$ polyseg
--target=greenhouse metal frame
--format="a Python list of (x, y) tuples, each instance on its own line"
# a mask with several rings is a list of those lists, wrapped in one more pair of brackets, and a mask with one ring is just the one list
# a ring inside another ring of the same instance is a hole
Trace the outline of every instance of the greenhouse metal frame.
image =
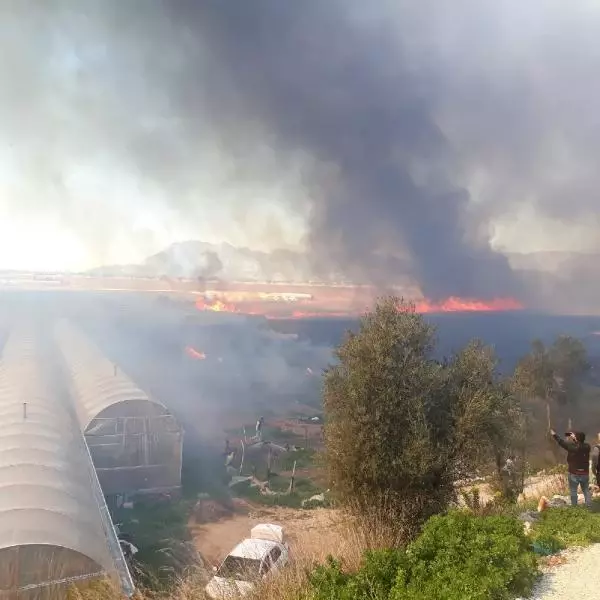
[(85, 442), (70, 400), (59, 394), (49, 373), (53, 357), (29, 328), (19, 328), (8, 337), (0, 363), (0, 536), (0, 598), (12, 600), (35, 600), (66, 595), (65, 591), (57, 593), (57, 588), (108, 578), (128, 595), (133, 594), (134, 586), (124, 558)]
[(181, 486), (183, 431), (175, 418), (164, 405), (151, 398), (137, 386), (125, 373), (106, 357), (92, 341), (69, 322), (63, 320), (55, 327), (55, 338), (62, 355), (65, 369), (81, 429), (84, 433), (105, 496), (174, 491)]

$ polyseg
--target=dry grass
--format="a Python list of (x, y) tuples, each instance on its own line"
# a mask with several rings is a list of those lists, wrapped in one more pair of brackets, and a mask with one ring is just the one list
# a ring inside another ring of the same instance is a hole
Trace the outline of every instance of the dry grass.
[[(359, 568), (366, 550), (398, 547), (403, 545), (398, 533), (390, 528), (390, 516), (385, 514), (373, 514), (368, 519), (355, 517), (342, 513), (338, 513), (337, 522), (337, 533), (339, 540), (335, 553), (335, 558), (340, 560), (346, 571), (354, 571)], [(250, 600), (305, 600), (308, 596), (308, 573), (313, 570), (316, 564), (322, 564), (330, 553), (326, 553), (313, 546), (299, 546), (293, 557), (293, 562), (276, 577), (266, 581), (256, 589)]]
[[(323, 563), (329, 554), (335, 553), (335, 557), (342, 561), (345, 569), (352, 571), (359, 567), (365, 550), (370, 549), (399, 546), (402, 542), (390, 531), (388, 519), (383, 514), (383, 518), (372, 518), (367, 521), (353, 517), (336, 510), (321, 510), (318, 521), (323, 529), (322, 543), (315, 543), (315, 531), (308, 526), (295, 534), (292, 549), (292, 559), (289, 565), (275, 577), (268, 579), (257, 587), (254, 593), (248, 596), (249, 600), (305, 600), (309, 594), (308, 574), (316, 564)], [(135, 600), (208, 600), (204, 590), (207, 581), (205, 572), (192, 572), (178, 582), (174, 589), (168, 592), (138, 591)], [(530, 503), (536, 502), (542, 495), (550, 498), (555, 494), (565, 494), (567, 485), (564, 474), (545, 476), (529, 487), (525, 502)], [(68, 596), (74, 600), (116, 600), (122, 598), (118, 592), (108, 586), (88, 590)]]
[(527, 503), (540, 500), (539, 499), (543, 496), (550, 498), (554, 495), (568, 495), (568, 491), (567, 478), (565, 474), (553, 474), (542, 477), (539, 482), (534, 485), (530, 485), (527, 491), (523, 494), (524, 502)]
[[(336, 558), (341, 560), (345, 568), (351, 571), (359, 567), (365, 549), (383, 548), (394, 544), (398, 541), (390, 537), (385, 518), (380, 519), (372, 518), (367, 523), (337, 511), (322, 511), (330, 514), (331, 527), (327, 528), (328, 542), (334, 543), (314, 544), (314, 535), (307, 534), (306, 538), (297, 537), (293, 546), (291, 563), (275, 577), (268, 579), (257, 587), (254, 593), (248, 596), (249, 600), (304, 600), (308, 593), (308, 574), (316, 564), (323, 563), (329, 554), (334, 550)], [(154, 592), (150, 590), (140, 590), (136, 593), (135, 600), (208, 600), (204, 590), (207, 581), (205, 571), (191, 571), (186, 577), (182, 578), (170, 592)], [(80, 591), (73, 590), (68, 600), (120, 600), (122, 597), (117, 590), (107, 584)]]

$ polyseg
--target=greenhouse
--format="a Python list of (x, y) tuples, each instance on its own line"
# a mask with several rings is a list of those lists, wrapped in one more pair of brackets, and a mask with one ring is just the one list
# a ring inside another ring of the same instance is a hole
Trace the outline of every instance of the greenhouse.
[(164, 405), (152, 399), (134, 384), (132, 380), (105, 356), (82, 332), (66, 321), (61, 321), (56, 327), (55, 336), (62, 355), (81, 429), (84, 433), (104, 494), (108, 496), (141, 493), (170, 491), (181, 487), (181, 476), (183, 432), (180, 426)]
[(65, 587), (93, 584), (94, 580), (110, 578), (128, 595), (133, 594), (133, 584), (122, 553), (85, 443), (69, 400), (61, 397), (51, 373), (52, 357), (33, 341), (33, 336), (18, 330), (7, 339), (0, 364), (0, 529), (0, 598), (14, 600), (65, 597)]

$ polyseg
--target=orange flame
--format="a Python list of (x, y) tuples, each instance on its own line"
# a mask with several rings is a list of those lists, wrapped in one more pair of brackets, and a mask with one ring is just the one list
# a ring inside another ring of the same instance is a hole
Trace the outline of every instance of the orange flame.
[[(345, 310), (330, 310), (326, 307), (312, 300), (306, 303), (300, 302), (296, 303), (296, 310), (289, 311), (280, 306), (273, 313), (273, 304), (268, 302), (246, 302), (236, 305), (223, 299), (210, 300), (201, 296), (196, 302), (196, 308), (202, 311), (225, 312), (249, 315), (260, 315), (270, 319), (296, 319), (322, 317), (340, 317), (345, 318), (358, 317), (363, 311), (349, 308)], [(523, 306), (513, 298), (497, 298), (488, 300), (454, 297), (450, 297), (443, 301), (435, 302), (425, 299), (414, 301), (415, 311), (422, 314), (460, 312), (494, 312), (522, 310)], [(297, 305), (303, 305), (303, 310)]]
[(185, 350), (188, 355), (193, 358), (198, 360), (202, 360), (206, 359), (206, 354), (197, 350), (191, 346), (187, 346)]
[(204, 298), (199, 298), (196, 302), (196, 307), (198, 310), (220, 312), (238, 312), (234, 304), (228, 303), (222, 301), (217, 299), (212, 301), (208, 301)]
[(515, 300), (510, 298), (502, 299), (494, 299), (487, 301), (472, 299), (466, 299), (455, 297), (451, 297), (439, 303), (433, 303), (426, 300), (415, 303), (416, 312), (423, 313), (465, 312), (490, 312), (520, 310), (524, 307)]

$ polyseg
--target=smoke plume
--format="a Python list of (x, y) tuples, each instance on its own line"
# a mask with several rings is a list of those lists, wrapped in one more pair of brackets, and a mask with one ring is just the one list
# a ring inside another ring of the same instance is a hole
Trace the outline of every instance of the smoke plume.
[(514, 293), (515, 285), (506, 259), (493, 253), (485, 241), (468, 240), (464, 224), (469, 197), (467, 192), (456, 184), (452, 171), (454, 161), (451, 148), (433, 117), (433, 107), (427, 77), (415, 70), (404, 44), (380, 26), (369, 31), (353, 22), (338, 3), (324, 3), (311, 0), (284, 7), (274, 0), (264, 0), (247, 4), (213, 3), (209, 7), (190, 2), (185, 21), (205, 24), (204, 29), (219, 62), (235, 83), (249, 118), (257, 118), (272, 132), (278, 152), (285, 154), (304, 149), (322, 166), (322, 173), (313, 173), (309, 246), (316, 261), (357, 278), (374, 280), (381, 284), (398, 282), (403, 275), (413, 275), (428, 296), (437, 297), (455, 293), (470, 296)]
[(550, 0), (492, 2), (475, 0), (376, 1), (305, 0), (301, 2), (208, 0), (55, 2), (21, 2), (3, 6), (1, 24), (6, 51), (0, 61), (0, 72), (6, 82), (0, 94), (1, 132), (10, 144), (4, 160), (18, 174), (2, 207), (20, 215), (44, 214), (68, 226), (103, 255), (127, 244), (151, 253), (177, 230), (198, 236), (209, 230), (248, 246), (281, 244), (300, 231), (316, 271), (389, 285), (409, 276), (431, 297), (521, 295), (520, 278), (513, 273), (505, 256), (491, 249), (526, 251), (540, 249), (598, 251), (599, 200), (595, 149), (600, 135), (597, 35), (600, 31), (600, 10), (589, 0), (568, 3)]

